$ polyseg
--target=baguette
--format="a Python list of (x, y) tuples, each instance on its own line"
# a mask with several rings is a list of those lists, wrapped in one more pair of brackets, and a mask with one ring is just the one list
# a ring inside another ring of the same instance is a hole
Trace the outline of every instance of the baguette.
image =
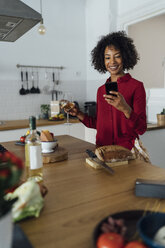
[(53, 141), (54, 139), (54, 138), (51, 133), (47, 130), (42, 130), (41, 133), (40, 137), (41, 141)]
[(110, 145), (108, 146), (103, 146), (96, 148), (95, 153), (98, 159), (102, 160), (100, 161), (109, 162), (123, 161), (127, 160), (134, 159), (134, 156), (130, 150), (124, 147), (117, 145)]

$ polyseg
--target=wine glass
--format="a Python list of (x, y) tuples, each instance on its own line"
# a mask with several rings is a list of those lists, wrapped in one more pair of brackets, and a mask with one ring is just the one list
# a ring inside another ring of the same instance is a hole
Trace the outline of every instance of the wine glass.
[(69, 121), (69, 111), (74, 107), (73, 98), (72, 94), (69, 92), (64, 92), (61, 100), (60, 101), (60, 107), (62, 110), (63, 108), (67, 115), (67, 120), (66, 124), (71, 124)]

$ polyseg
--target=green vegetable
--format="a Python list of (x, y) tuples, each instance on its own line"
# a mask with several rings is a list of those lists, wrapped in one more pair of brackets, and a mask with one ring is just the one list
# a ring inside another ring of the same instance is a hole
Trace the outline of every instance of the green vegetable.
[(5, 197), (9, 200), (18, 197), (18, 199), (14, 204), (12, 210), (12, 214), (13, 220), (14, 222), (19, 221), (25, 218), (33, 216), (35, 217), (39, 217), (40, 212), (43, 207), (43, 202), (44, 204), (43, 198), (41, 195), (39, 186), (36, 182), (32, 181), (28, 181), (24, 183), (19, 187), (12, 193), (8, 193)]

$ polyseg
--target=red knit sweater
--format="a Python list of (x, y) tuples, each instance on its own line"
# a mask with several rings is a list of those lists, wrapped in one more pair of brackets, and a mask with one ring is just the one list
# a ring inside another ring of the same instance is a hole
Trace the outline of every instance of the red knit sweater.
[(128, 104), (132, 109), (131, 115), (128, 120), (123, 113), (107, 103), (103, 97), (104, 94), (106, 94), (105, 89), (105, 84), (98, 88), (97, 95), (97, 113), (96, 118), (90, 117), (87, 114), (82, 122), (82, 123), (89, 128), (93, 128), (97, 129), (96, 141), (96, 145), (100, 146), (107, 145), (120, 145), (125, 147), (131, 150), (134, 145), (134, 142), (138, 135), (142, 135), (146, 130), (147, 126), (146, 121), (146, 96), (144, 87), (142, 82), (138, 81), (132, 77), (129, 73), (126, 74), (117, 80), (118, 86), (118, 91), (123, 95), (125, 99)]

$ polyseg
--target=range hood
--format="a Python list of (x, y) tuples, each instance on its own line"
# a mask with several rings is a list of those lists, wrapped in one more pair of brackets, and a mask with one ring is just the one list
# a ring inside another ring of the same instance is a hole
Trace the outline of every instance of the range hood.
[(15, 41), (34, 26), (39, 22), (43, 19), (42, 18), (41, 14), (37, 12), (19, 0), (0, 0), (0, 41), (14, 42)]

